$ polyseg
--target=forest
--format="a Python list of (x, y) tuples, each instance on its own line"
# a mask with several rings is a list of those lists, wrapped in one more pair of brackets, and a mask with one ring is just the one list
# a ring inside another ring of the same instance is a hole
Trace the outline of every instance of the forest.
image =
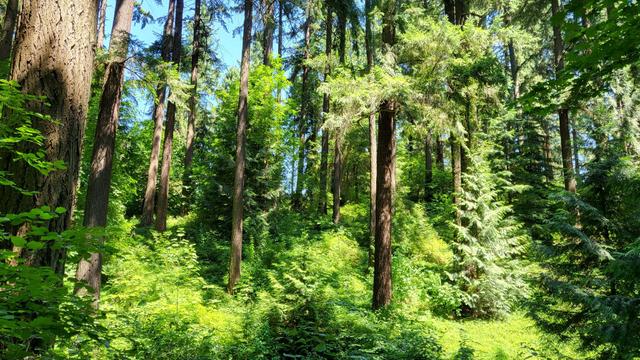
[(640, 2), (633, 0), (0, 0), (0, 359), (640, 359)]

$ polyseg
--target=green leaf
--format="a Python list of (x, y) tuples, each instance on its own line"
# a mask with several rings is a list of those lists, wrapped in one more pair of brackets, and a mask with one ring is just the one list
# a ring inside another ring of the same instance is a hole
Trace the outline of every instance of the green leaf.
[(33, 250), (40, 250), (44, 248), (45, 246), (46, 245), (42, 242), (36, 241), (29, 241), (26, 245), (27, 248)]
[(19, 247), (24, 247), (25, 243), (26, 245), (26, 239), (25, 241), (22, 237), (16, 236), (11, 236), (10, 239), (14, 246)]

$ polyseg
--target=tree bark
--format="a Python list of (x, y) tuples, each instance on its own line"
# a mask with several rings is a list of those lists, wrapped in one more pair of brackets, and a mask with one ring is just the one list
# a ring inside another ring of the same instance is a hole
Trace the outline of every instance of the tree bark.
[[(117, 0), (109, 48), (109, 59), (106, 65), (105, 81), (102, 92), (94, 142), (91, 165), (87, 190), (84, 217), (84, 227), (104, 227), (107, 223), (107, 216), (113, 164), (113, 159), (124, 75), (124, 65), (126, 60), (130, 36), (134, 4), (135, 0)], [(102, 257), (101, 253), (93, 253), (88, 260), (80, 260), (76, 273), (76, 279), (81, 282), (85, 282), (93, 291), (93, 306), (97, 309), (100, 296)], [(86, 295), (86, 287), (77, 287), (75, 293), (81, 296)]]
[[(375, 249), (374, 260), (374, 275), (372, 309), (376, 310), (390, 304), (392, 295), (391, 245), (392, 237), (393, 195), (395, 181), (395, 154), (396, 150), (395, 135), (395, 119), (397, 108), (395, 101), (387, 99), (380, 106), (380, 116), (378, 126), (377, 176)], [(384, 13), (383, 21), (382, 40), (385, 45), (392, 46), (395, 42), (395, 24), (396, 0), (386, 0), (383, 5)]]
[[(572, 152), (569, 125), (569, 110), (562, 106), (558, 111), (561, 145), (561, 150), (563, 169), (564, 183), (565, 191), (576, 193), (576, 184), (574, 170), (572, 160)], [(564, 45), (561, 30), (559, 25), (553, 25), (553, 48), (556, 78), (564, 68)], [(560, 7), (559, 0), (551, 0), (552, 10), (552, 16), (556, 16), (560, 11)]]
[(263, 64), (270, 67), (273, 46), (275, 23), (274, 14), (275, 0), (263, 0), (263, 5), (265, 12), (263, 19), (264, 26), (262, 42), (263, 52)]
[[(7, 3), (5, 15), (2, 28), (2, 37), (0, 40), (0, 61), (4, 61), (9, 62), (11, 54), (18, 13), (18, 0), (8, 0)], [(7, 73), (3, 73), (2, 76), (4, 79)]]
[[(45, 101), (32, 102), (26, 105), (27, 110), (50, 116), (53, 121), (35, 120), (33, 125), (46, 139), (42, 148), (35, 145), (25, 145), (23, 152), (45, 151), (47, 161), (64, 161), (66, 169), (53, 172), (46, 176), (24, 162), (5, 155), (0, 161), (0, 170), (13, 175), (16, 185), (24, 189), (37, 191), (36, 195), (24, 195), (6, 186), (0, 187), (0, 213), (5, 214), (22, 212), (46, 205), (52, 208), (63, 207), (68, 211), (58, 218), (50, 220), (48, 225), (49, 231), (62, 232), (70, 226), (74, 209), (84, 133), (86, 122), (95, 53), (95, 31), (85, 31), (96, 27), (97, 1), (84, 1), (58, 0), (58, 7), (39, 0), (24, 0), (20, 11), (21, 19), (16, 34), (12, 69), (10, 78), (18, 83), (22, 92), (43, 97)], [(54, 248), (49, 244), (43, 250), (13, 249), (25, 259), (25, 264), (35, 266), (48, 266), (61, 275), (64, 271), (65, 249)]]
[[(167, 118), (164, 137), (163, 156), (159, 185), (157, 209), (156, 210), (156, 220), (155, 227), (157, 231), (165, 231), (168, 209), (168, 197), (171, 165), (173, 150), (173, 141), (175, 126), (177, 108), (176, 103), (169, 101), (167, 111)], [(182, 52), (182, 32), (184, 0), (176, 0), (176, 13), (175, 26), (173, 38), (172, 61), (179, 70), (181, 62)]]
[(233, 294), (235, 285), (240, 277), (241, 269), (243, 226), (243, 196), (245, 175), (246, 139), (246, 132), (248, 124), (248, 108), (250, 57), (252, 21), (252, 0), (245, 0), (244, 5), (244, 18), (243, 41), (241, 62), (240, 83), (240, 89), (238, 105), (238, 115), (236, 149), (236, 158), (234, 184), (232, 216), (232, 232), (228, 290), (229, 294)]
[(424, 198), (426, 202), (430, 202), (433, 198), (432, 193), (433, 169), (433, 153), (432, 138), (432, 134), (431, 130), (429, 130), (425, 139), (424, 149), (425, 159), (425, 167), (424, 194)]
[(283, 49), (284, 51), (283, 44), (284, 31), (283, 24), (284, 10), (283, 5), (285, 1), (286, 0), (278, 0), (278, 34), (278, 54), (280, 58), (283, 58)]
[(453, 202), (455, 210), (455, 223), (460, 227), (462, 223), (461, 219), (460, 202), (460, 195), (462, 191), (462, 183), (461, 176), (462, 172), (461, 159), (461, 146), (459, 141), (452, 132), (450, 136), (451, 154), (451, 162), (453, 178)]
[[(319, 210), (321, 214), (327, 214), (327, 187), (328, 165), (329, 141), (329, 130), (325, 127), (322, 131), (321, 157), (320, 172), (320, 183), (319, 206)], [(331, 72), (331, 64), (330, 60), (332, 55), (332, 46), (333, 42), (332, 38), (333, 28), (333, 11), (331, 7), (331, 1), (325, 1), (326, 13), (325, 28), (326, 26), (325, 50), (325, 54), (327, 58), (327, 65), (325, 69), (324, 80), (326, 83)], [(325, 120), (330, 110), (330, 98), (329, 94), (324, 94), (323, 101), (323, 117)]]
[[(369, 113), (369, 128), (370, 172), (370, 184), (369, 188), (370, 192), (369, 225), (369, 231), (368, 262), (372, 267), (374, 260), (375, 239), (376, 219), (376, 201), (377, 165), (377, 150), (376, 125), (375, 112)], [(365, 41), (367, 64), (367, 72), (370, 73), (374, 65), (374, 50), (373, 37), (371, 23), (372, 0), (365, 0)]]
[(436, 140), (436, 165), (439, 170), (444, 170), (444, 143), (441, 138), (439, 134), (438, 133)]
[(100, 0), (100, 8), (98, 13), (98, 17), (97, 40), (97, 45), (98, 49), (102, 49), (104, 46), (105, 31), (106, 23), (106, 18), (107, 6), (108, 0)]
[(304, 186), (305, 168), (305, 159), (307, 122), (308, 104), (309, 99), (308, 86), (309, 69), (306, 63), (309, 57), (309, 50), (311, 35), (311, 26), (312, 22), (311, 9), (313, 2), (309, 1), (307, 5), (307, 18), (304, 27), (305, 38), (304, 36), (305, 45), (303, 57), (302, 70), (301, 98), (298, 130), (299, 136), (298, 161), (296, 191), (294, 197), (294, 208), (300, 209), (302, 205), (302, 194)]
[[(154, 128), (145, 194), (140, 225), (146, 227), (152, 225), (155, 207), (157, 178), (158, 174), (158, 167), (164, 115), (165, 115), (164, 107), (166, 98), (166, 82), (159, 86), (156, 92), (157, 102), (155, 106), (153, 114)], [(162, 60), (166, 62), (171, 61), (171, 54), (173, 39), (173, 29), (175, 17), (176, 0), (169, 0), (167, 16), (164, 26), (162, 44)]]
[(193, 25), (194, 29), (191, 64), (191, 82), (192, 88), (189, 103), (189, 115), (187, 129), (186, 143), (184, 164), (183, 187), (182, 191), (184, 200), (183, 215), (188, 211), (189, 204), (191, 203), (191, 195), (193, 191), (192, 186), (192, 165), (194, 152), (195, 128), (197, 117), (199, 65), (201, 50), (201, 0), (195, 0), (195, 6), (194, 21)]
[(342, 175), (342, 136), (339, 131), (335, 131), (334, 151), (333, 174), (333, 206), (332, 219), (334, 224), (338, 224), (340, 220), (341, 191)]

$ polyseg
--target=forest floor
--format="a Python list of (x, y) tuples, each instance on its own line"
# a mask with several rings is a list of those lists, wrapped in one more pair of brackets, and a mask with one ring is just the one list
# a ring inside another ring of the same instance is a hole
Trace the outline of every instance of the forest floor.
[(434, 300), (424, 288), (427, 267), (417, 266), (401, 256), (394, 258), (394, 303), (389, 310), (376, 314), (370, 311), (371, 274), (367, 270), (367, 250), (354, 239), (365, 225), (345, 211), (343, 227), (316, 226), (293, 215), (281, 222), (284, 226), (269, 246), (249, 245), (243, 265), (243, 276), (234, 296), (226, 295), (224, 275), (228, 253), (226, 241), (209, 242), (210, 234), (193, 232), (193, 218), (171, 219), (169, 232), (137, 235), (132, 224), (114, 244), (118, 255), (108, 260), (105, 271), (107, 281), (101, 306), (107, 313), (105, 324), (111, 333), (110, 351), (121, 352), (136, 358), (178, 359), (203, 358), (272, 358), (258, 354), (278, 353), (292, 356), (313, 354), (313, 358), (331, 358), (339, 354), (356, 358), (390, 358), (391, 355), (374, 356), (383, 348), (396, 347), (400, 353), (405, 343), (420, 340), (418, 347), (438, 346), (445, 359), (507, 359), (580, 358), (574, 347), (542, 332), (522, 307), (502, 320), (463, 320), (431, 314)]

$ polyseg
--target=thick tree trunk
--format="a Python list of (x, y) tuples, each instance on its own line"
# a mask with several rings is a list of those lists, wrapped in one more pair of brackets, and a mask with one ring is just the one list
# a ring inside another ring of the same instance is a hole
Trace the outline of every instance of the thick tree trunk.
[(262, 42), (263, 52), (263, 64), (269, 66), (273, 47), (275, 24), (274, 14), (275, 2), (277, 0), (262, 0), (265, 13), (263, 19), (264, 26)]
[(233, 294), (235, 285), (240, 278), (241, 268), (243, 229), (243, 198), (245, 174), (246, 140), (246, 134), (248, 123), (248, 108), (250, 56), (252, 21), (252, 0), (245, 0), (244, 5), (244, 17), (243, 42), (241, 62), (240, 85), (240, 91), (238, 105), (238, 115), (236, 149), (236, 158), (234, 184), (232, 216), (232, 232), (228, 290), (229, 294)]
[[(92, 159), (87, 190), (84, 217), (84, 227), (102, 227), (106, 226), (115, 144), (124, 74), (124, 66), (127, 55), (135, 0), (118, 0), (116, 3), (115, 14), (109, 48), (109, 58), (106, 68), (105, 81), (102, 92), (92, 155)], [(85, 282), (93, 291), (94, 307), (97, 308), (100, 295), (102, 256), (98, 253), (93, 253), (88, 260), (82, 259), (77, 267), (76, 279), (81, 282)], [(82, 296), (86, 294), (86, 288), (80, 287), (75, 290), (78, 295)]]
[(299, 209), (302, 207), (302, 202), (305, 174), (305, 162), (306, 140), (308, 104), (309, 100), (308, 83), (309, 69), (305, 62), (309, 59), (309, 50), (311, 35), (311, 30), (312, 18), (311, 13), (312, 1), (309, 1), (307, 8), (307, 19), (304, 25), (304, 29), (305, 37), (304, 36), (305, 45), (303, 57), (302, 72), (301, 97), (298, 130), (299, 134), (298, 161), (296, 191), (294, 197), (294, 208)]
[[(147, 177), (147, 181), (140, 225), (143, 226), (150, 226), (153, 222), (153, 218), (155, 207), (157, 178), (158, 174), (158, 167), (161, 141), (163, 126), (163, 122), (165, 113), (164, 109), (166, 97), (166, 83), (159, 86), (156, 92), (157, 102), (155, 106), (153, 115), (154, 127), (151, 152)], [(164, 27), (162, 43), (162, 60), (166, 62), (170, 61), (173, 41), (173, 30), (175, 15), (176, 0), (169, 0), (167, 16)]]
[[(155, 228), (159, 231), (165, 231), (168, 209), (168, 198), (170, 174), (173, 150), (173, 140), (175, 125), (177, 108), (175, 102), (169, 102), (167, 110), (167, 118), (164, 137), (163, 155), (159, 186)], [(183, 18), (184, 0), (176, 0), (176, 13), (175, 26), (173, 40), (172, 61), (179, 70), (182, 54), (182, 30)]]
[[(22, 92), (43, 97), (45, 101), (28, 103), (27, 110), (51, 116), (52, 121), (34, 120), (34, 127), (39, 130), (46, 139), (43, 146), (47, 161), (63, 161), (67, 169), (53, 172), (46, 176), (24, 162), (7, 155), (0, 160), (0, 170), (12, 174), (16, 185), (24, 189), (38, 191), (35, 195), (21, 194), (6, 186), (0, 187), (0, 213), (4, 214), (21, 212), (45, 205), (52, 208), (63, 207), (68, 211), (58, 218), (50, 220), (48, 225), (49, 231), (62, 232), (70, 226), (74, 209), (84, 133), (86, 122), (95, 53), (95, 32), (86, 30), (96, 28), (97, 1), (84, 1), (58, 0), (58, 7), (39, 0), (22, 0), (21, 19), (16, 34), (12, 69), (10, 78), (18, 83)], [(13, 249), (24, 258), (27, 265), (40, 266), (49, 266), (60, 275), (64, 270), (65, 250), (47, 246), (41, 250)], [(20, 151), (29, 152), (41, 149), (34, 145), (27, 145)]]
[[(7, 3), (5, 15), (2, 28), (2, 37), (0, 40), (0, 61), (4, 61), (8, 62), (10, 59), (16, 25), (18, 14), (18, 0), (8, 0)], [(7, 73), (3, 73), (2, 76), (4, 79)]]
[(184, 200), (183, 215), (187, 213), (191, 200), (191, 195), (193, 191), (192, 186), (192, 166), (194, 151), (195, 131), (195, 127), (197, 115), (198, 93), (199, 65), (201, 49), (201, 0), (195, 0), (194, 29), (191, 64), (191, 83), (192, 87), (189, 103), (189, 116), (188, 120), (184, 164), (183, 187), (182, 191)]
[[(320, 180), (319, 209), (321, 214), (327, 214), (327, 187), (328, 165), (329, 141), (329, 130), (325, 127), (322, 131), (321, 157), (320, 172), (319, 170)], [(331, 72), (330, 59), (331, 59), (333, 39), (332, 41), (333, 25), (333, 11), (330, 4), (330, 1), (325, 1), (326, 15), (325, 25), (326, 29), (325, 48), (325, 54), (328, 60), (325, 70), (324, 79), (326, 83)], [(330, 98), (329, 94), (324, 94), (323, 101), (323, 117), (325, 120), (330, 110)]]
[[(390, 304), (392, 295), (391, 245), (392, 237), (393, 194), (395, 183), (395, 154), (396, 150), (395, 135), (395, 119), (397, 108), (395, 101), (386, 99), (380, 106), (380, 116), (378, 126), (377, 176), (375, 248), (374, 261), (374, 274), (372, 308), (378, 309)], [(392, 46), (395, 42), (395, 23), (396, 4), (395, 0), (386, 0), (384, 4), (384, 10), (382, 40), (385, 45)]]
[(432, 193), (433, 169), (433, 153), (432, 138), (432, 134), (431, 130), (429, 130), (425, 139), (424, 149), (425, 159), (425, 167), (424, 194), (424, 198), (426, 202), (430, 202), (433, 198)]
[[(569, 110), (565, 108), (559, 108), (558, 113), (560, 130), (562, 162), (563, 166), (564, 186), (566, 191), (576, 193), (576, 184), (574, 170), (572, 160), (572, 153), (569, 123)], [(556, 77), (564, 69), (564, 44), (561, 31), (559, 25), (553, 25), (553, 35), (554, 39), (553, 48)], [(552, 16), (556, 16), (560, 10), (559, 0), (551, 0), (552, 10)]]
[(107, 6), (108, 0), (100, 0), (100, 8), (98, 14), (97, 38), (97, 45), (98, 49), (102, 49), (104, 47), (104, 43), (106, 23), (106, 18)]

